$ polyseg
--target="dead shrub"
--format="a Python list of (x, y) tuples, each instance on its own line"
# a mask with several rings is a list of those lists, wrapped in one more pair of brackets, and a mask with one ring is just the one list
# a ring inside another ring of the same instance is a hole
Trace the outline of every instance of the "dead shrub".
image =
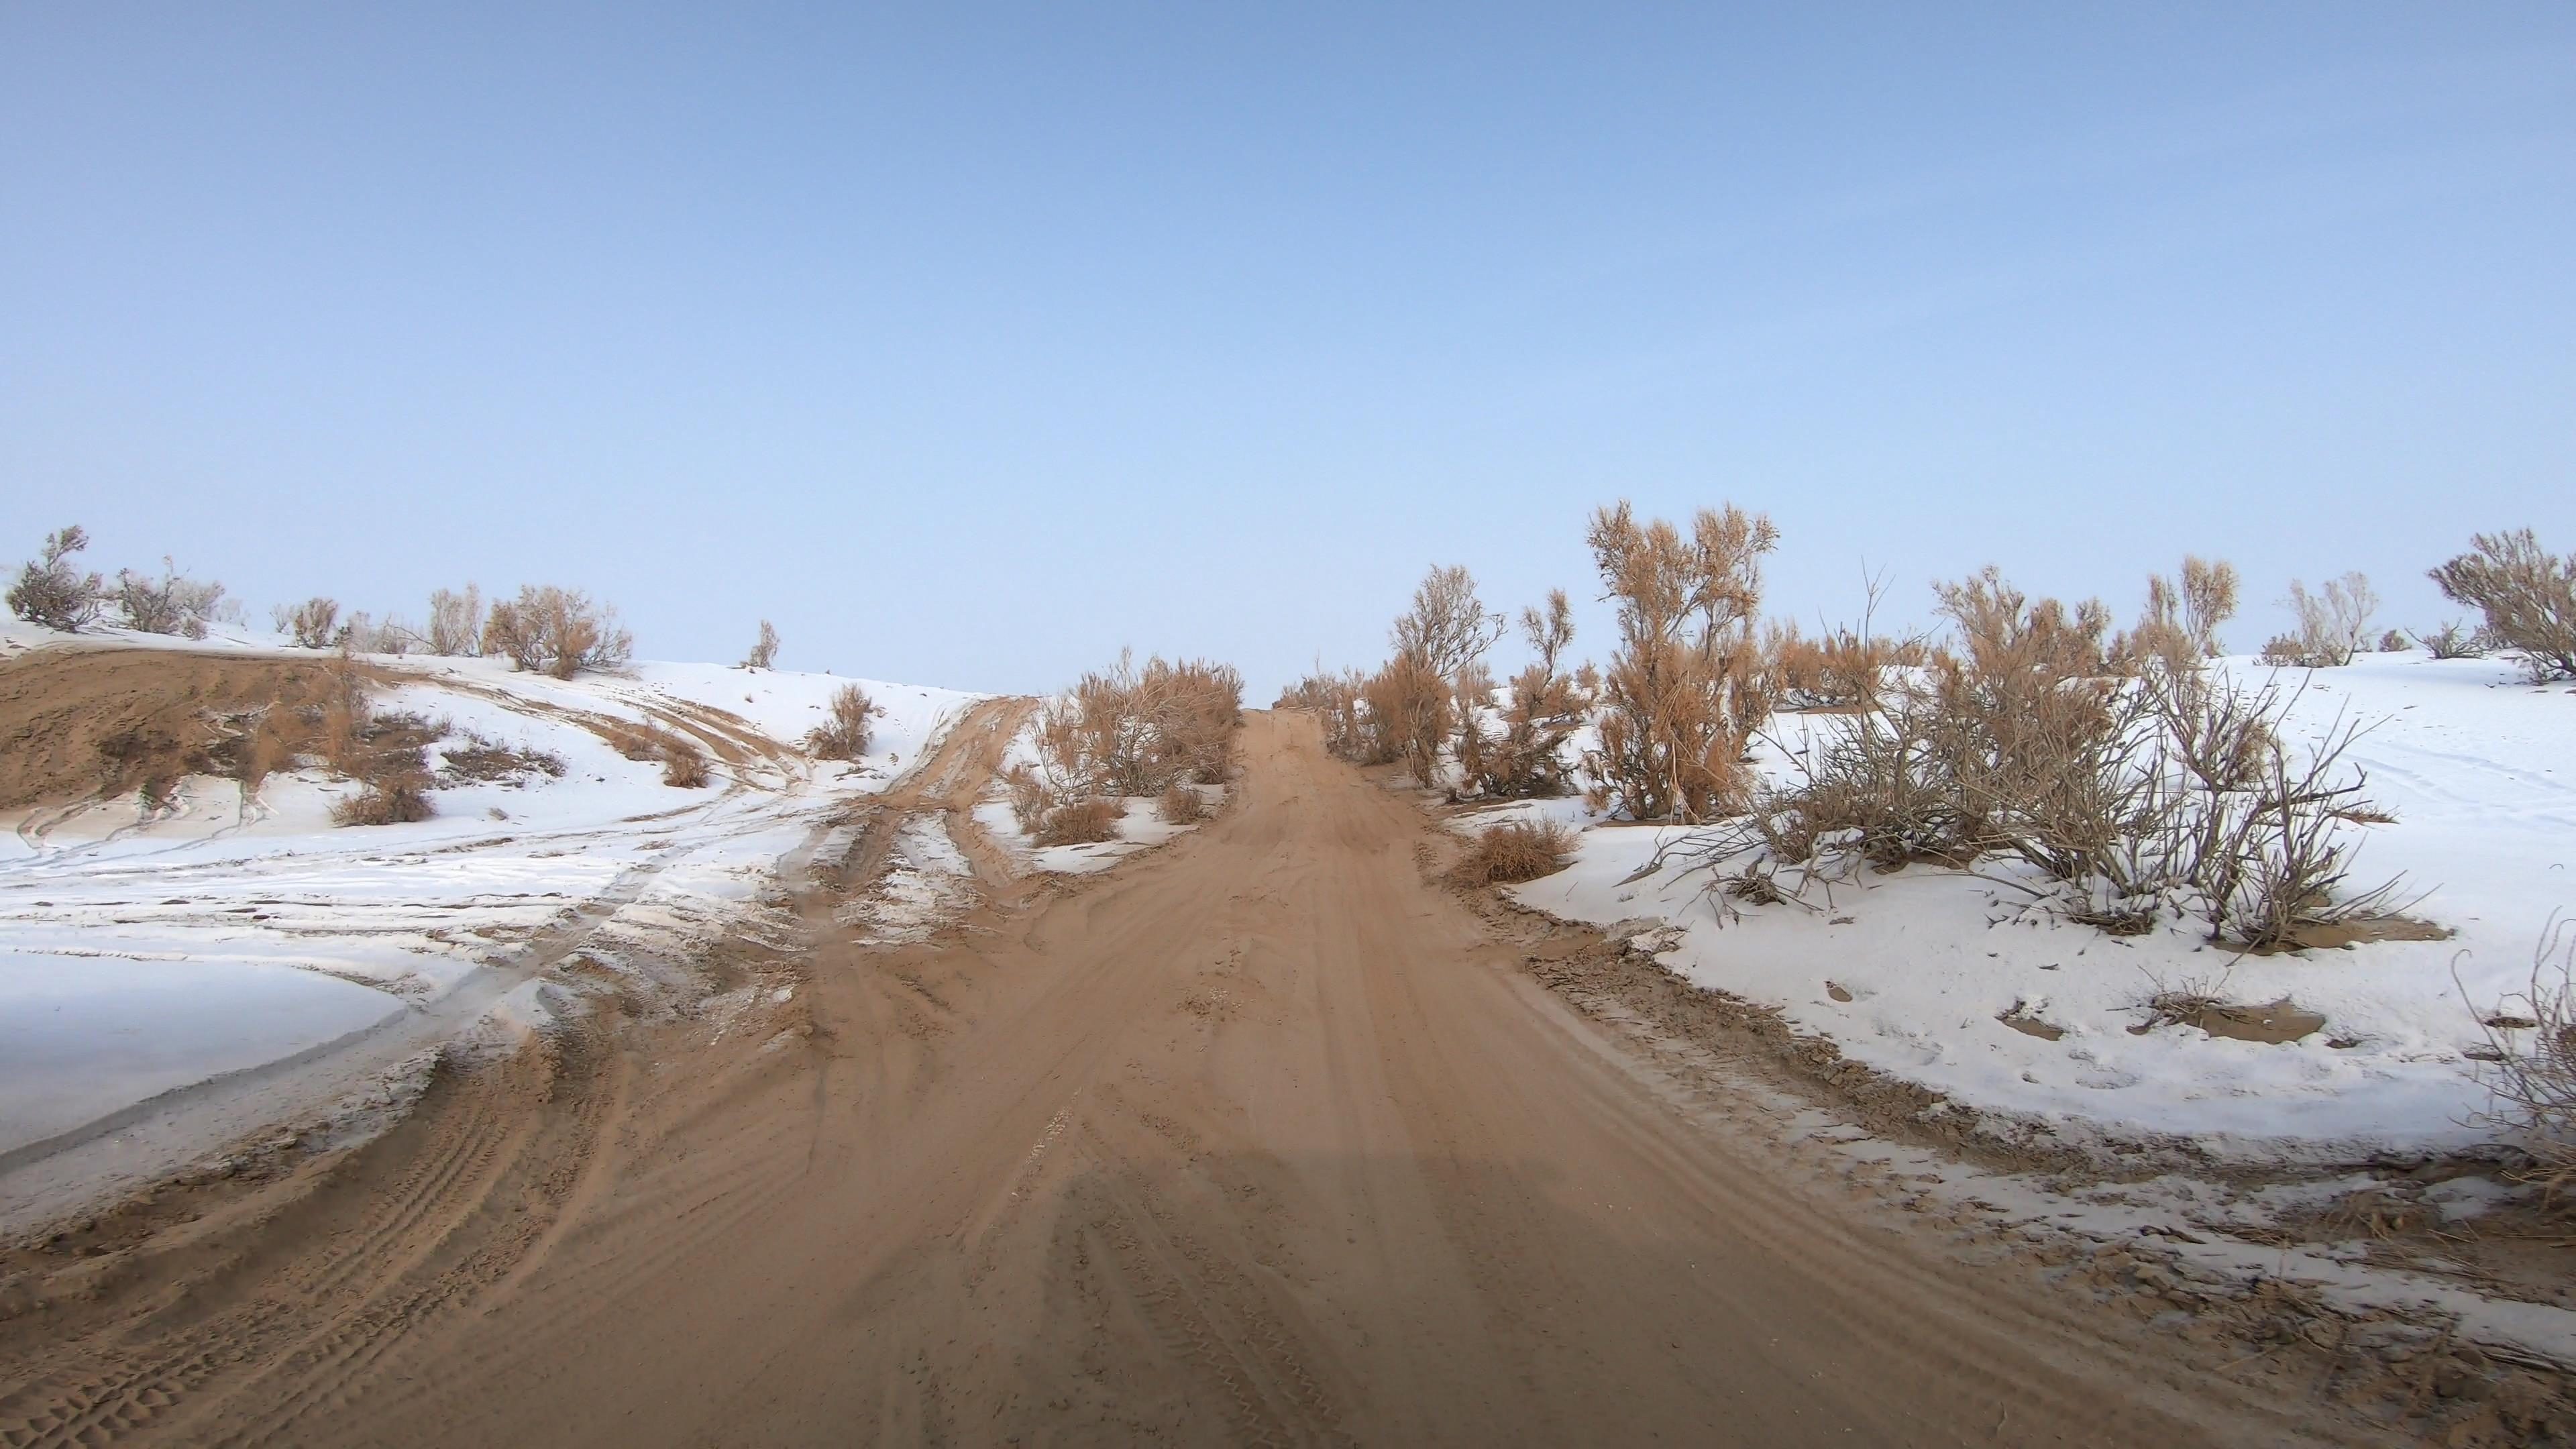
[(1209, 811), (1205, 797), (1190, 785), (1175, 782), (1159, 798), (1156, 806), (1161, 819), (1170, 824), (1181, 825), (1193, 824), (1207, 818)]
[(2408, 639), (2402, 631), (2392, 628), (2383, 632), (2378, 645), (2379, 652), (2402, 652), (2408, 648)]
[(1575, 834), (1564, 825), (1552, 820), (1513, 820), (1483, 831), (1452, 871), (1453, 878), (1470, 885), (1523, 882), (1538, 879), (1564, 868), (1565, 858), (1575, 850)]
[(1041, 827), (1048, 812), (1054, 808), (1057, 799), (1050, 785), (1034, 768), (1023, 762), (1011, 766), (1003, 775), (1016, 825), (1021, 833), (1034, 837)]
[(1050, 788), (1062, 797), (1158, 795), (1177, 780), (1220, 783), (1230, 774), (1233, 750), (1241, 728), (1241, 679), (1232, 667), (1200, 660), (1166, 661), (1156, 655), (1139, 670), (1127, 651), (1113, 670), (1086, 674), (1069, 693), (1050, 701), (1040, 714), (1035, 739)]
[(762, 618), (759, 622), (758, 636), (753, 646), (747, 653), (742, 665), (745, 669), (764, 670), (771, 669), (781, 641), (771, 621)]
[(2419, 646), (2423, 647), (2433, 659), (2483, 658), (2493, 647), (2482, 631), (2470, 631), (2464, 628), (2463, 622), (2448, 621), (2432, 634), (2417, 634), (2413, 636)]
[(704, 751), (695, 740), (675, 733), (664, 733), (661, 752), (664, 764), (663, 783), (668, 786), (691, 789), (703, 788), (710, 784), (710, 768)]
[(485, 620), (482, 641), (483, 653), (509, 658), (516, 669), (567, 679), (584, 670), (596, 671), (620, 668), (632, 657), (632, 636), (617, 624), (615, 608), (596, 604), (584, 592), (552, 586), (524, 585), (515, 600), (493, 603)]
[(1760, 558), (1776, 546), (1777, 532), (1765, 517), (1737, 509), (1700, 510), (1688, 539), (1665, 520), (1638, 523), (1628, 502), (1596, 511), (1587, 537), (1607, 593), (1619, 603), (1620, 643), (1602, 677), (1598, 708), (1600, 747), (1585, 760), (1601, 807), (1633, 819), (1707, 820), (1747, 808), (1750, 778), (1742, 762), (1748, 738), (1772, 704), (1753, 627), (1760, 599)]
[(485, 609), (479, 586), (469, 583), (461, 592), (439, 589), (431, 592), (424, 645), (428, 653), (443, 656), (473, 656), (479, 654), (485, 625)]
[(1355, 669), (1338, 676), (1317, 672), (1285, 689), (1273, 708), (1302, 710), (1319, 716), (1327, 751), (1337, 757), (1363, 764), (1386, 763), (1386, 758), (1374, 757), (1379, 745), (1363, 705), (1367, 678)]
[(328, 597), (315, 596), (300, 604), (276, 606), (272, 611), (272, 620), (278, 632), (289, 635), (297, 647), (312, 649), (333, 648), (338, 641), (340, 605)]
[(409, 823), (430, 818), (436, 813), (428, 794), (434, 786), (426, 764), (427, 749), (446, 733), (448, 725), (411, 713), (379, 713), (372, 708), (366, 683), (345, 653), (330, 673), (328, 691), (320, 706), (315, 740), (325, 761), (335, 772), (362, 785), (359, 793), (335, 803), (330, 812), (335, 823), (345, 826)]
[(1486, 739), (1479, 721), (1473, 764), (1461, 742), (1460, 761), (1477, 793), (1498, 798), (1558, 797), (1573, 792), (1572, 766), (1566, 757), (1566, 745), (1580, 729), (1591, 706), (1591, 697), (1559, 667), (1574, 634), (1569, 601), (1563, 590), (1553, 590), (1543, 611), (1535, 606), (1524, 610), (1521, 623), (1536, 659), (1510, 682), (1508, 699), (1501, 712), (1500, 738)]
[(2340, 721), (2315, 745), (2293, 752), (2277, 727), (2291, 699), (2274, 683), (2252, 690), (2210, 675), (2194, 650), (2152, 649), (2115, 674), (2099, 610), (2026, 599), (1992, 571), (1941, 591), (1957, 645), (1860, 715), (1809, 717), (1803, 747), (1788, 747), (1798, 779), (1764, 796), (1744, 827), (1704, 833), (1683, 851), (1711, 869), (1755, 846), (1814, 875), (1837, 859), (1890, 868), (1925, 859), (1964, 868), (1989, 855), (2021, 861), (2042, 884), (1995, 876), (2070, 919), (2119, 935), (2149, 930), (2168, 911), (2201, 915), (2211, 935), (2260, 949), (2295, 947), (2322, 929), (2383, 911), (2394, 884), (2350, 890), (2354, 845), (2345, 827), (2368, 812), (2361, 774), (2342, 763), (2360, 729)]
[(121, 569), (113, 594), (127, 627), (142, 632), (204, 639), (210, 622), (222, 618), (226, 610), (225, 587), (219, 582), (193, 580), (177, 571), (174, 560), (166, 556), (160, 578)]
[(535, 775), (559, 778), (566, 772), (566, 763), (560, 756), (547, 751), (511, 746), (466, 730), (457, 737), (463, 742), (442, 742), (439, 748), (440, 764), (436, 779), (442, 787), (468, 783), (508, 782)]
[(1433, 788), (1439, 780), (1442, 749), (1449, 733), (1454, 708), (1449, 682), (1418, 657), (1400, 653), (1366, 681), (1361, 690), (1370, 743), (1362, 758), (1369, 761), (1401, 761), (1424, 788)]
[(2171, 637), (2179, 646), (2176, 652), (2199, 658), (2217, 658), (2224, 650), (2216, 630), (2237, 612), (2240, 580), (2234, 566), (2224, 560), (2212, 563), (2188, 554), (2183, 561), (2178, 582), (2160, 575), (2150, 577), (2147, 609), (2139, 633)]
[(2297, 632), (2276, 637), (2266, 644), (2263, 661), (2276, 667), (2342, 667), (2363, 647), (2371, 615), (2375, 612), (2379, 600), (2364, 574), (2356, 571), (2325, 583), (2321, 592), (2312, 594), (2301, 581), (2293, 579), (2283, 603), (2297, 618)]
[(334, 823), (343, 826), (377, 826), (416, 822), (432, 818), (436, 812), (429, 798), (427, 777), (393, 777), (367, 781), (358, 793), (334, 803), (329, 810)]
[(882, 712), (871, 700), (863, 688), (855, 684), (845, 684), (836, 689), (828, 704), (826, 722), (807, 732), (806, 748), (816, 759), (854, 761), (864, 758), (870, 741), (872, 719)]
[(2471, 550), (2430, 571), (2430, 577), (2450, 600), (2480, 609), (2485, 621), (2481, 633), (2500, 646), (2519, 653), (2526, 672), (2534, 682), (2555, 678), (2576, 678), (2576, 555), (2554, 556), (2542, 550), (2533, 531), (2527, 528), (2503, 534), (2473, 536)]
[(2552, 915), (2534, 949), (2527, 991), (2477, 1015), (2488, 1042), (2486, 1082), (2494, 1102), (2489, 1115), (2501, 1125), (2514, 1129), (2533, 1163), (2526, 1176), (2542, 1186), (2545, 1204), (2562, 1214), (2576, 1209), (2576, 924)]
[(82, 574), (70, 563), (71, 557), (87, 548), (86, 531), (74, 524), (46, 536), (38, 558), (23, 564), (18, 577), (5, 596), (8, 607), (21, 619), (63, 632), (76, 632), (98, 619), (104, 590), (101, 578), (97, 573)]
[(1123, 810), (1115, 799), (1093, 797), (1068, 802), (1047, 810), (1033, 836), (1036, 845), (1051, 846), (1101, 842), (1119, 839)]

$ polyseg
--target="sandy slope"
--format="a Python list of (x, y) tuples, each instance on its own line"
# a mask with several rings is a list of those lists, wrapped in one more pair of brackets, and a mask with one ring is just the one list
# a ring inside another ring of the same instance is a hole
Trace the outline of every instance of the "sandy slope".
[[(2304, 1424), (2163, 1360), (2150, 1339), (1784, 1184), (1755, 1153), (1684, 1120), (1614, 1044), (1537, 988), (1477, 914), (1423, 878), (1429, 831), (1418, 812), (1324, 757), (1309, 721), (1254, 715), (1239, 803), (1205, 829), (1080, 888), (1016, 883), (967, 822), (1009, 726), (1000, 701), (972, 717), (815, 872), (804, 913), (819, 933), (791, 1006), (751, 1028), (676, 1026), (648, 1051), (627, 1051), (591, 1024), (488, 1070), (448, 1072), (396, 1133), (305, 1179), (172, 1205), (157, 1239), (101, 1258), (92, 1290), (0, 1324), (0, 1441), (252, 1443), (1642, 1443), (2300, 1443)], [(994, 902), (942, 941), (865, 950), (831, 929), (842, 870), (864, 873), (925, 813), (955, 830)]]

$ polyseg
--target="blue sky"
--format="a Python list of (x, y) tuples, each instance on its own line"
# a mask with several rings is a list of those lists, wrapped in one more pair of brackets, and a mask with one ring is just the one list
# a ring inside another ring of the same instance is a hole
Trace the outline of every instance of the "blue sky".
[[(1509, 609), (1558, 584), (1589, 601), (1584, 515), (1620, 495), (1667, 515), (1733, 499), (1780, 523), (1771, 603), (1809, 622), (1857, 610), (1863, 564), (1887, 570), (1899, 617), (1922, 615), (1931, 581), (1995, 562), (2028, 588), (2137, 606), (2145, 573), (2191, 550), (2236, 561), (2254, 606), (2231, 642), (2259, 645), (2288, 579), (2367, 570), (2401, 626), (2442, 612), (2421, 572), (2483, 529), (2531, 524), (2562, 551), (2576, 533), (2576, 9), (2561, 4), (2432, 6), (1158, 7), (143, 6), (0, 3), (0, 553), (79, 520), (102, 567), (175, 556), (256, 604), (315, 593), (414, 616), (432, 586), (557, 580), (616, 600), (651, 657), (733, 659), (769, 616), (793, 666), (997, 690), (1050, 688), (1127, 645), (1236, 660), (1263, 697), (1308, 662), (1365, 663), (1426, 564), (1464, 562)], [(1606, 645), (1597, 604), (1577, 651)]]

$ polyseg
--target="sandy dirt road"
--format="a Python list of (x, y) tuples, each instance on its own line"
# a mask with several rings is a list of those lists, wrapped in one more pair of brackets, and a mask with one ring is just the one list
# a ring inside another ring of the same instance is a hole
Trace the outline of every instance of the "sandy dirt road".
[[(1252, 715), (1238, 800), (1208, 827), (1068, 895), (1008, 890), (938, 944), (881, 951), (835, 942), (818, 892), (803, 1039), (658, 1054), (579, 1035), (499, 1069), (443, 1080), (412, 1121), (283, 1206), (251, 1197), (186, 1227), (88, 1307), (0, 1339), (21, 1362), (0, 1394), (0, 1442), (408, 1444), (2171, 1444), (2303, 1442), (2296, 1416), (2237, 1401), (2014, 1274), (1974, 1268), (1797, 1191), (1660, 1100), (1595, 1028), (1538, 987), (1478, 914), (1425, 876), (1422, 814), (1324, 754), (1310, 720)], [(1007, 730), (963, 729), (900, 809), (962, 808)]]

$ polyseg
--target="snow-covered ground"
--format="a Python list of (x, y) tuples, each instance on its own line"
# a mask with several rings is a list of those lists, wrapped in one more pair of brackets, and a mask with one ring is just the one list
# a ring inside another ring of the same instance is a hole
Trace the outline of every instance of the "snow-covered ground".
[[(560, 776), (534, 771), (434, 791), (435, 818), (388, 827), (334, 827), (329, 807), (358, 788), (313, 769), (271, 776), (253, 795), (231, 778), (186, 777), (171, 808), (150, 815), (133, 796), (0, 814), (0, 1167), (15, 1166), (130, 1122), (141, 1103), (177, 1101), (208, 1082), (293, 1066), (300, 1055), (358, 1032), (364, 1049), (334, 1051), (346, 1071), (297, 1074), (300, 1088), (260, 1108), (282, 1119), (495, 1011), (544, 1011), (528, 980), (572, 954), (651, 993), (675, 986), (688, 950), (764, 909), (756, 899), (836, 800), (886, 788), (978, 695), (830, 676), (658, 662), (562, 682), (482, 659), (370, 657), (405, 681), (378, 694), (377, 707), (447, 722), (442, 746), (460, 747), (469, 735), (560, 759)], [(581, 720), (700, 721), (726, 748), (710, 750), (711, 784), (691, 790), (663, 784), (661, 763), (626, 759)], [(866, 759), (847, 765), (811, 762), (796, 747), (838, 688), (858, 682), (882, 708)], [(237, 631), (197, 645), (149, 636), (83, 635), (79, 647), (275, 649)], [(10, 620), (0, 650), (12, 656), (62, 639)]]
[[(1646, 918), (1669, 925), (1660, 959), (1689, 981), (1778, 1009), (1795, 1029), (1832, 1038), (1846, 1056), (1980, 1109), (2014, 1115), (2070, 1137), (2191, 1135), (2215, 1152), (2328, 1159), (2383, 1150), (2424, 1151), (2493, 1137), (2473, 1050), (2487, 1043), (2480, 1019), (2529, 985), (2533, 952), (2553, 912), (2576, 915), (2576, 689), (2531, 686), (2505, 661), (2439, 661), (2414, 652), (2360, 656), (2351, 667), (2315, 671), (2291, 707), (2289, 734), (2313, 739), (2344, 716), (2370, 727), (2348, 756), (2369, 774), (2369, 797), (2396, 822), (2356, 826), (2360, 885), (2402, 874), (2409, 913), (2451, 930), (2449, 939), (2369, 941), (2346, 948), (2261, 956), (2226, 950), (2187, 925), (2123, 939), (2021, 907), (2018, 894), (1967, 874), (1918, 865), (1888, 876), (1862, 871), (1796, 903), (1722, 906), (1678, 866), (1631, 879), (1677, 831), (1596, 822), (1573, 800), (1520, 803), (1460, 819), (1470, 830), (1514, 814), (1546, 813), (1586, 827), (1569, 870), (1513, 889), (1522, 903), (1560, 916), (1604, 925)], [(2324, 1017), (2318, 1029), (2280, 1045), (2216, 1037), (2194, 1026), (2151, 1024), (2145, 1002), (2172, 989), (2257, 1007), (2284, 1001)], [(2259, 678), (2264, 666), (2237, 659), (2223, 667)]]

